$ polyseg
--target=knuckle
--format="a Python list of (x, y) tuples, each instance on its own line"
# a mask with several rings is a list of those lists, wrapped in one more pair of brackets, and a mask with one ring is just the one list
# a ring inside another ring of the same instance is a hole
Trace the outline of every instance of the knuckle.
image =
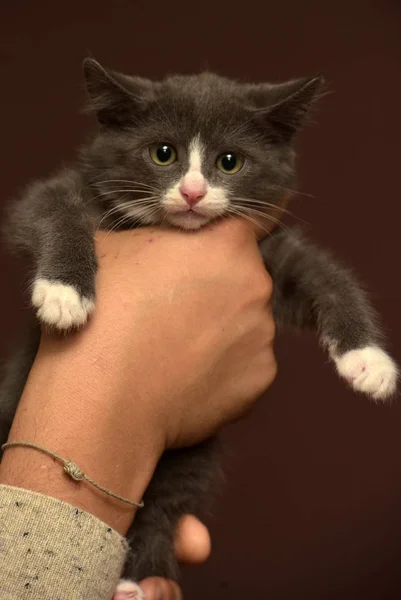
[(169, 580), (161, 579), (160, 582), (160, 592), (162, 593), (161, 597), (166, 600), (182, 600), (182, 596), (181, 591), (179, 587), (175, 582)]
[(278, 371), (278, 365), (276, 360), (274, 354), (271, 355), (271, 360), (268, 371), (268, 385), (269, 385), (276, 379)]
[(269, 303), (266, 309), (267, 314), (267, 318), (265, 321), (265, 326), (266, 330), (265, 337), (267, 343), (270, 351), (271, 351), (271, 347), (276, 335), (277, 328), (275, 323), (273, 314), (272, 309)]
[(258, 393), (259, 393), (259, 397), (264, 394), (276, 378), (278, 369), (276, 360), (271, 348), (269, 348), (264, 358), (263, 363), (263, 369), (261, 373), (259, 384), (259, 388)]
[(263, 300), (267, 302), (269, 301), (272, 295), (273, 291), (273, 282), (271, 277), (264, 267), (259, 269), (255, 277), (255, 289), (258, 294), (261, 298)]

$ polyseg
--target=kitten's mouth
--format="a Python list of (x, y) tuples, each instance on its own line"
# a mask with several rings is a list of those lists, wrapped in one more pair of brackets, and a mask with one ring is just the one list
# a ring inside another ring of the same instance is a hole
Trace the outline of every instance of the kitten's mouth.
[(166, 219), (168, 222), (177, 227), (180, 227), (186, 229), (198, 229), (205, 225), (213, 219), (210, 215), (206, 215), (197, 210), (195, 206), (194, 208), (189, 208), (186, 210), (177, 210), (171, 209), (167, 212)]

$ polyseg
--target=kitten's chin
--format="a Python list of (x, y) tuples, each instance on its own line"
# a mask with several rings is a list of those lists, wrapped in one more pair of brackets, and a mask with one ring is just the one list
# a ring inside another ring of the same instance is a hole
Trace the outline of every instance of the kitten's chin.
[(180, 213), (171, 213), (166, 215), (166, 219), (170, 225), (180, 228), (188, 230), (196, 230), (208, 224), (214, 218), (190, 211)]

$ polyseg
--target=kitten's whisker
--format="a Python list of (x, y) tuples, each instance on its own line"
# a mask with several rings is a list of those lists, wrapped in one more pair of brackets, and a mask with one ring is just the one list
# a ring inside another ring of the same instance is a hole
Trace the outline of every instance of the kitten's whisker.
[(146, 214), (137, 216), (132, 215), (134, 219), (143, 222), (146, 226), (146, 224), (150, 225), (150, 223), (148, 221), (149, 217), (151, 217), (159, 212), (159, 207), (157, 207), (152, 210), (147, 212)]
[[(259, 214), (265, 216), (274, 217), (267, 210), (263, 211), (258, 208), (256, 208), (252, 206), (253, 202), (240, 202), (240, 199), (237, 198), (238, 203), (236, 206), (245, 210), (251, 210), (258, 213)], [(278, 205), (262, 203), (261, 205), (266, 208), (271, 208), (277, 212), (280, 208), (276, 206)], [(289, 215), (293, 216), (290, 212)]]
[(315, 195), (304, 192), (294, 189), (283, 186), (277, 185), (279, 186), (274, 186), (277, 190), (287, 192), (288, 194), (300, 196), (304, 196), (309, 198), (316, 199)]
[[(161, 197), (157, 196), (148, 196), (136, 198), (128, 198), (129, 191), (123, 190), (113, 190), (110, 194), (106, 193), (101, 194), (94, 198), (95, 199), (100, 197), (104, 197), (111, 196), (109, 199), (109, 204), (113, 202), (117, 201), (122, 197), (127, 198), (126, 202), (131, 204), (132, 203), (141, 203), (152, 202)], [(113, 198), (114, 194), (120, 194), (117, 199)], [(143, 193), (145, 192), (140, 192)]]
[(297, 218), (293, 213), (284, 207), (282, 207), (279, 205), (266, 201), (259, 200), (255, 200), (248, 198), (237, 197), (233, 197), (233, 200), (244, 203), (251, 204), (256, 204), (260, 206), (263, 206), (274, 209), (289, 215), (295, 218)]
[(119, 202), (126, 197), (123, 195), (118, 198), (118, 203), (114, 205), (103, 214), (108, 215), (114, 212), (124, 208), (146, 204), (152, 205), (156, 204), (156, 199), (138, 199), (138, 201), (132, 200), (128, 200), (123, 202)]
[[(118, 186), (117, 187), (133, 189), (139, 189), (142, 191), (148, 191), (153, 192), (160, 193), (160, 191), (157, 187), (153, 186), (146, 186), (136, 182), (122, 181), (107, 181), (109, 182), (104, 182), (100, 185), (111, 184), (109, 185), (114, 184), (112, 185), (118, 184)], [(107, 186), (105, 191), (108, 191)]]
[[(117, 206), (113, 207), (104, 213), (98, 225), (100, 227), (103, 222), (112, 215), (121, 211), (122, 206), (124, 206), (124, 203), (122, 203)], [(123, 196), (119, 198), (119, 200), (125, 197)]]
[(130, 222), (131, 224), (131, 218), (127, 215), (125, 215), (121, 217), (112, 222), (111, 226), (108, 228), (108, 232), (110, 233), (115, 231), (121, 227), (125, 222)]
[[(158, 204), (159, 200), (156, 196), (154, 199), (148, 198), (144, 199), (132, 200), (124, 200), (123, 202), (119, 202), (108, 209), (105, 214), (111, 214), (111, 213), (121, 209), (129, 208), (137, 206), (148, 206), (150, 207)], [(126, 196), (122, 195), (117, 200), (119, 201)]]
[(124, 222), (131, 223), (131, 220), (127, 217), (123, 219), (121, 219), (116, 221), (114, 225), (107, 230), (107, 233), (105, 237), (107, 238), (109, 234), (114, 232), (118, 230)]
[(160, 210), (159, 202), (154, 202), (150, 203), (146, 202), (145, 204), (141, 206), (136, 203), (132, 202), (131, 203), (123, 202), (116, 206), (114, 210), (108, 212), (108, 216), (110, 216), (111, 212), (115, 212), (119, 211), (123, 213), (123, 215), (128, 215), (132, 218), (137, 218), (133, 213), (127, 212), (132, 209), (139, 208), (144, 211), (145, 215), (150, 215), (155, 213)]
[[(257, 220), (252, 218), (248, 214), (230, 207), (228, 210), (228, 214), (233, 214), (241, 217), (244, 218), (258, 227), (262, 229), (268, 234), (272, 233)], [(264, 215), (265, 218), (269, 218), (269, 215)]]
[[(114, 206), (104, 213), (100, 221), (99, 225), (107, 218), (113, 214), (117, 212), (124, 212), (128, 208), (144, 205), (149, 206), (149, 209), (153, 207), (158, 208), (159, 204), (159, 198), (155, 196), (152, 202), (150, 198), (140, 199), (137, 201), (133, 200), (124, 202), (120, 202)], [(120, 196), (117, 200), (121, 200), (125, 196)]]
[(103, 181), (97, 183), (99, 184), (89, 184), (81, 188), (81, 191), (89, 187), (96, 187), (96, 185), (105, 184), (109, 185), (118, 183), (120, 187), (116, 188), (103, 190), (103, 192), (99, 191), (98, 195), (88, 198), (86, 205), (93, 201), (102, 196), (102, 194), (106, 195), (116, 192), (132, 191), (133, 193), (152, 194), (160, 194), (160, 190), (154, 186), (150, 186), (142, 183), (128, 180), (105, 180)]
[(250, 205), (249, 207), (250, 209), (254, 203), (259, 207), (263, 207), (270, 208), (284, 214), (289, 216), (297, 220), (302, 223), (307, 224), (307, 221), (296, 215), (291, 211), (290, 211), (284, 207), (282, 207), (273, 203), (268, 202), (259, 200), (252, 200), (248, 198), (233, 197), (233, 200), (238, 202), (244, 205)]
[(124, 179), (109, 179), (105, 180), (93, 179), (84, 187), (94, 186), (102, 184), (105, 184), (113, 182), (114, 183), (126, 183), (132, 185), (136, 185), (149, 188), (153, 188), (156, 189), (156, 187), (139, 181)]
[(108, 179), (106, 180), (101, 180), (89, 185), (97, 185), (111, 183), (126, 183), (132, 185), (139, 185), (143, 187), (155, 187), (140, 181), (125, 179)]
[(279, 219), (268, 213), (263, 212), (257, 209), (256, 209), (249, 207), (240, 207), (243, 208), (246, 212), (250, 211), (256, 215), (261, 217), (263, 218), (267, 218), (274, 223), (281, 226), (284, 229), (289, 229), (287, 225), (286, 225)]
[[(115, 220), (111, 222), (111, 224), (107, 227), (106, 227), (109, 231), (113, 231), (114, 227), (112, 226), (121, 219), (126, 217), (126, 215), (118, 215)], [(108, 211), (108, 212), (104, 214), (98, 225), (99, 229), (101, 225), (104, 220), (110, 216), (111, 216), (111, 212), (116, 212), (114, 211)]]
[(114, 231), (120, 228), (123, 224), (128, 223), (132, 224), (136, 221), (143, 221), (146, 217), (155, 213), (157, 209), (153, 209), (155, 210), (150, 211), (145, 215), (134, 215), (126, 213), (115, 219), (110, 225), (109, 232)]
[(148, 211), (142, 215), (126, 214), (121, 217), (114, 222), (114, 227), (111, 229), (115, 230), (121, 227), (125, 222), (132, 224), (136, 223), (140, 224), (149, 225), (148, 218), (160, 211), (158, 206)]
[[(235, 207), (235, 213), (247, 219), (262, 228), (266, 233), (270, 233), (270, 231), (266, 229), (263, 225), (261, 225), (260, 221), (255, 218), (251, 217), (248, 213), (251, 209), (244, 207)], [(254, 210), (251, 212), (255, 212), (257, 216), (261, 216), (265, 221), (266, 219), (283, 228), (284, 229), (290, 229), (278, 219), (267, 213), (264, 213), (260, 211)], [(230, 207), (229, 210), (232, 211), (233, 207)], [(244, 210), (239, 210), (242, 208)]]
[(150, 194), (154, 192), (144, 190), (136, 189), (122, 188), (124, 189), (115, 189), (107, 191), (105, 191), (91, 198), (92, 201), (105, 196), (109, 196), (113, 194), (124, 193), (131, 193)]
[(150, 191), (145, 190), (135, 189), (126, 188), (128, 189), (122, 189), (117, 191), (128, 193), (130, 193), (135, 194), (133, 193), (145, 194), (150, 195), (148, 194), (153, 194), (153, 196), (144, 196), (145, 198), (148, 197), (159, 197), (160, 195), (160, 193), (158, 192), (156, 193), (149, 190)]

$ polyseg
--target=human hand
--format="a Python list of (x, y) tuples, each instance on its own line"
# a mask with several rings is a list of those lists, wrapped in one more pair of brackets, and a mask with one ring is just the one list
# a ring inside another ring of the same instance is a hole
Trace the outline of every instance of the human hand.
[[(253, 232), (240, 221), (225, 221), (203, 230), (194, 235), (173, 230), (145, 229), (117, 234), (113, 237), (106, 233), (98, 235), (99, 273), (97, 313), (85, 333), (107, 347), (107, 363), (120, 410), (123, 405), (131, 412), (131, 419), (138, 420), (138, 410), (146, 412), (146, 423), (153, 423), (155, 439), (162, 439), (163, 448), (197, 443), (212, 434), (225, 423), (243, 414), (271, 383), (276, 369), (272, 348), (274, 325), (269, 306), (272, 287), (270, 277), (266, 272)], [(131, 390), (135, 388), (135, 411), (132, 411)], [(121, 389), (116, 390), (116, 378)]]
[[(97, 303), (94, 316), (82, 331), (63, 337), (45, 334), (14, 420), (9, 440), (28, 440), (46, 447), (78, 463), (95, 481), (125, 497), (140, 499), (150, 480), (159, 456), (166, 447), (192, 444), (209, 436), (225, 423), (242, 415), (271, 383), (276, 371), (272, 345), (274, 326), (269, 305), (271, 282), (262, 262), (253, 231), (241, 222), (226, 220), (193, 234), (170, 230), (145, 228), (132, 231), (98, 234), (97, 245), (99, 264)], [(34, 450), (16, 448), (4, 456), (2, 467), (3, 482), (49, 494), (88, 510), (123, 533), (128, 529), (135, 511), (84, 485), (79, 486), (60, 476), (59, 466), (50, 459)], [(31, 476), (39, 471), (43, 474), (40, 478)]]

